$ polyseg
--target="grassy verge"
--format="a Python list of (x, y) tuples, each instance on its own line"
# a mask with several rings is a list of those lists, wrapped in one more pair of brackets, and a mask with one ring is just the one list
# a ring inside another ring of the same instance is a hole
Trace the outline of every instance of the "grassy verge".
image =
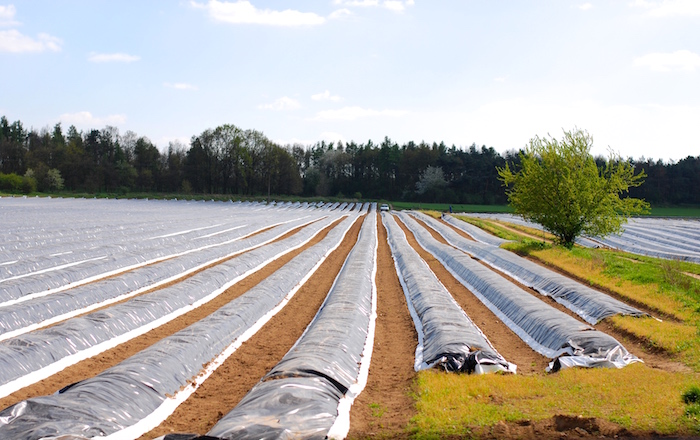
[(456, 215), (453, 217), (476, 226), (500, 238), (507, 240), (521, 241), (527, 239), (528, 237), (516, 233), (504, 227), (495, 221), (484, 219), (465, 216)]
[(458, 204), (434, 203), (401, 202), (400, 202), (386, 202), (391, 204), (392, 208), (396, 209), (427, 210), (442, 212), (449, 212), (450, 206), (452, 207), (452, 212), (470, 212), (493, 213), (511, 213), (512, 209), (507, 205), (480, 205)]
[(672, 373), (650, 368), (643, 364), (634, 364), (620, 370), (602, 369), (569, 369), (550, 375), (521, 376), (517, 375), (460, 375), (429, 371), (421, 372), (418, 377), (417, 407), (420, 413), (411, 421), (410, 430), (416, 438), (439, 438), (447, 436), (471, 436), (478, 428), (495, 425), (501, 421), (512, 422), (544, 420), (558, 414), (600, 418), (616, 423), (634, 432), (684, 435), (697, 432), (697, 420), (686, 412), (686, 405), (681, 397), (682, 393), (697, 383), (697, 376), (679, 373)]

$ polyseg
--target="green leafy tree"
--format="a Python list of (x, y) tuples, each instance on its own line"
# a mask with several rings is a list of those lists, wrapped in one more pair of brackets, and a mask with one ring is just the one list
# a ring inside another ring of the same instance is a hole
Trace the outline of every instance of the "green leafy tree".
[(628, 192), (629, 188), (641, 185), (646, 176), (643, 171), (635, 175), (633, 165), (612, 154), (600, 168), (590, 153), (593, 139), (586, 131), (576, 129), (572, 131), (565, 131), (561, 141), (536, 137), (530, 141), (528, 147), (520, 154), (521, 164), (517, 172), (508, 165), (497, 169), (500, 179), (507, 188), (506, 192), (508, 199), (516, 214), (541, 225), (555, 236), (562, 245), (572, 248), (575, 238), (582, 234), (601, 236), (620, 231), (629, 216), (648, 212), (650, 206), (644, 200), (620, 196)]

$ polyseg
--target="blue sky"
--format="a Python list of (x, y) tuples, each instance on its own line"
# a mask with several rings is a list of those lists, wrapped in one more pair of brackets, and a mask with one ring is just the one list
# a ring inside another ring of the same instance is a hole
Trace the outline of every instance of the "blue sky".
[(164, 150), (172, 140), (187, 144), (191, 136), (225, 123), (258, 130), (279, 143), (334, 141), (380, 142), (386, 135), (396, 142), (440, 141), (463, 148), (472, 144), (492, 146), (501, 152), (522, 147), (535, 135), (561, 137), (562, 129), (585, 128), (594, 137), (594, 154), (607, 154), (608, 147), (626, 157), (677, 160), (700, 152), (700, 0), (529, 0), (498, 2), (463, 0), (419, 0), (197, 1), (0, 0), (0, 114), (38, 129), (60, 122), (83, 130), (110, 125), (146, 136)]

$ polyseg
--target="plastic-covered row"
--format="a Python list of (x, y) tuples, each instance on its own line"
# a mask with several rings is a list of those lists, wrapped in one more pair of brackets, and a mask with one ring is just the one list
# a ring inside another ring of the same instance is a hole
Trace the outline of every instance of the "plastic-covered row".
[(48, 328), (21, 335), (0, 343), (0, 397), (44, 378), (66, 367), (126, 341), (175, 318), (213, 299), (244, 277), (272, 261), (308, 242), (330, 223), (328, 219), (311, 224), (290, 237), (258, 248), (200, 272), (177, 284), (133, 298), (127, 301), (93, 313), (65, 321)]
[[(227, 240), (219, 246), (212, 246), (155, 264), (139, 268), (107, 279), (46, 296), (39, 296), (35, 298), (22, 297), (29, 300), (0, 308), (0, 340), (80, 314), (120, 301), (194, 272), (209, 265), (265, 244), (282, 236), (291, 230), (311, 220), (304, 219), (286, 223), (266, 231), (244, 228), (242, 234), (258, 233), (247, 238)], [(334, 214), (331, 219), (338, 218)]]
[(453, 224), (466, 233), (476, 241), (487, 245), (498, 246), (508, 241), (493, 235), (472, 224), (462, 221), (457, 220), (451, 216), (445, 216), (447, 222), (453, 223)]
[(315, 318), (295, 345), (284, 357), (242, 400), (236, 407), (219, 421), (206, 436), (224, 439), (261, 439), (302, 438), (307, 439), (344, 438), (349, 428), (349, 410), (353, 400), (363, 390), (370, 362), (376, 313), (376, 287), (374, 283), (376, 271), (377, 227), (376, 215), (373, 211), (365, 220), (357, 241)]
[(415, 367), (416, 371), (437, 366), (449, 371), (455, 371), (483, 373), (496, 371), (515, 372), (516, 366), (506, 361), (495, 349), (480, 330), (454, 300), (443, 284), (438, 279), (425, 262), (409, 244), (404, 233), (389, 213), (382, 213), (382, 220), (387, 230), (389, 243), (399, 279), (403, 288), (418, 334)]
[[(601, 320), (617, 314), (636, 316), (645, 316), (644, 312), (576, 281), (539, 265), (503, 249), (486, 245), (465, 239), (446, 225), (429, 216), (417, 212), (412, 214), (426, 223), (440, 234), (451, 245), (465, 252), (523, 284), (546, 296), (551, 297), (590, 323), (595, 324)], [(450, 218), (444, 219), (451, 223)]]
[[(71, 253), (54, 257), (50, 268), (15, 276), (0, 280), (0, 304), (12, 303), (13, 300), (34, 294), (57, 291), (112, 275), (121, 272), (212, 247), (220, 246), (238, 238), (245, 232), (239, 219), (234, 227), (229, 227), (224, 235), (198, 236), (186, 238), (181, 236), (160, 238), (156, 240), (140, 240), (139, 245), (122, 245), (115, 243), (110, 246), (103, 246), (91, 251), (91, 258), (74, 260), (76, 253)], [(284, 220), (289, 221), (318, 218), (325, 214), (319, 212), (314, 216), (300, 214)], [(275, 225), (273, 216), (272, 220), (258, 221), (258, 229)]]
[[(604, 246), (640, 255), (644, 255), (673, 260), (681, 260), (700, 263), (700, 221), (693, 219), (644, 218), (631, 218), (625, 226), (621, 234), (613, 234), (603, 237), (580, 237), (575, 240), (577, 244), (587, 247), (599, 247)], [(466, 215), (473, 217), (494, 219), (512, 223), (525, 225), (531, 227), (542, 228), (538, 225), (511, 214), (475, 214), (471, 213)]]
[[(288, 219), (309, 215), (324, 215), (331, 211), (311, 205), (295, 203), (272, 204), (259, 208), (247, 203), (205, 203), (162, 201), (99, 201), (43, 199), (5, 199), (0, 199), (0, 218), (8, 220), (1, 222), (10, 232), (0, 233), (0, 285), (5, 280), (87, 263), (113, 255), (158, 258), (164, 251), (179, 252), (217, 240), (219, 235), (245, 221), (254, 224), (271, 224), (270, 210), (281, 213)], [(355, 204), (343, 204), (343, 212), (352, 210)]]
[(615, 339), (554, 308), (528, 293), (460, 251), (433, 238), (430, 233), (407, 214), (399, 213), (400, 218), (414, 234), (419, 244), (434, 256), (463, 284), (471, 291), (505, 324), (538, 353), (555, 360), (549, 364), (549, 370), (556, 371), (561, 368), (575, 366), (598, 367), (616, 367), (621, 368), (640, 359), (630, 353)]
[[(0, 265), (0, 279), (47, 269), (53, 266), (70, 263), (118, 252), (150, 252), (160, 247), (182, 246), (186, 248), (190, 241), (203, 238), (230, 225), (238, 223), (242, 220), (257, 222), (265, 221), (263, 213), (255, 213), (236, 204), (206, 204), (202, 206), (171, 203), (166, 205), (168, 209), (163, 210), (163, 203), (149, 202), (138, 203), (83, 201), (64, 202), (59, 204), (51, 199), (41, 199), (43, 210), (41, 217), (32, 219), (32, 210), (24, 205), (16, 206), (16, 216), (30, 222), (32, 228), (16, 225), (16, 221), (6, 223), (12, 230), (13, 240), (9, 242), (0, 241), (0, 264), (7, 259), (17, 260), (13, 265)], [(0, 205), (4, 205), (6, 199), (2, 199)], [(63, 210), (58, 207), (65, 204)], [(173, 217), (173, 213), (180, 215)]]
[(352, 215), (331, 231), (322, 241), (303, 252), (252, 289), (206, 318), (142, 351), (117, 365), (93, 377), (68, 387), (53, 395), (33, 398), (19, 403), (0, 412), (0, 438), (43, 439), (65, 438), (84, 439), (118, 434), (122, 438), (136, 438), (161, 423), (185, 399), (195, 391), (197, 386), (245, 341), (286, 304), (298, 289), (319, 266), (328, 254), (338, 246), (358, 216)]

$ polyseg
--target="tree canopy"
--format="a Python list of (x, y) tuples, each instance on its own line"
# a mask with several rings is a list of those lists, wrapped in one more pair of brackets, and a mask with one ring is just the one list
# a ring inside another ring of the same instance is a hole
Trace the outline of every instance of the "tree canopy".
[(506, 193), (515, 213), (526, 219), (537, 223), (557, 237), (560, 244), (569, 247), (573, 246), (575, 239), (582, 234), (601, 236), (620, 231), (629, 216), (646, 212), (650, 208), (647, 202), (626, 195), (631, 187), (641, 186), (646, 176), (644, 171), (634, 174), (634, 165), (611, 153), (608, 159), (599, 165), (590, 153), (593, 141), (591, 136), (585, 131), (576, 129), (572, 131), (565, 131), (561, 141), (537, 137), (531, 139), (527, 148), (520, 155), (520, 166), (516, 171), (508, 164), (498, 170), (499, 177), (507, 188)]
[[(25, 127), (21, 121), (12, 122), (0, 115), (0, 192), (24, 193), (53, 192), (126, 194), (135, 193), (216, 194), (238, 196), (296, 195), (402, 201), (418, 203), (433, 202), (452, 204), (504, 204), (508, 201), (497, 171), (508, 163), (519, 170), (520, 155), (514, 150), (499, 154), (492, 146), (449, 146), (442, 142), (409, 141), (400, 144), (387, 137), (380, 142), (317, 142), (311, 145), (281, 145), (266, 137), (262, 132), (229, 124), (207, 129), (190, 137), (189, 142), (171, 141), (167, 147), (160, 149), (145, 136), (129, 131), (121, 133), (115, 126), (81, 131), (72, 126), (65, 129), (60, 124), (38, 129)], [(638, 174), (644, 169), (648, 177), (643, 187), (630, 187), (629, 196), (645, 199), (656, 206), (700, 205), (700, 157), (688, 157), (677, 162), (666, 163), (650, 159), (630, 160)], [(605, 158), (595, 158), (599, 165), (605, 164)]]

